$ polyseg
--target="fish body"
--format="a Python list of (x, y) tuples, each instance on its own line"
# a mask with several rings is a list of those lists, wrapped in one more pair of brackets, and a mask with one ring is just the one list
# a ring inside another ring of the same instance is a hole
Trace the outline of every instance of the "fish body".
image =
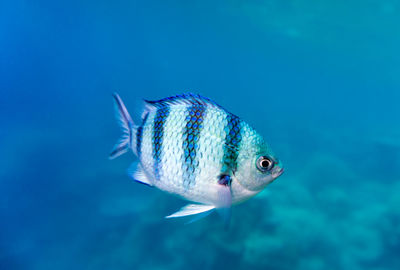
[(211, 100), (196, 94), (187, 94), (175, 96), (155, 101), (145, 101), (145, 107), (140, 125), (134, 124), (127, 110), (119, 96), (114, 94), (117, 115), (125, 134), (111, 153), (110, 158), (114, 158), (131, 149), (140, 161), (135, 163), (130, 170), (130, 174), (135, 180), (179, 196), (197, 204), (190, 204), (169, 217), (176, 217), (197, 214), (220, 208), (225, 212), (229, 212), (230, 206), (244, 201), (262, 191), (264, 187), (278, 177), (283, 171), (281, 163), (274, 156), (262, 137), (250, 125)]

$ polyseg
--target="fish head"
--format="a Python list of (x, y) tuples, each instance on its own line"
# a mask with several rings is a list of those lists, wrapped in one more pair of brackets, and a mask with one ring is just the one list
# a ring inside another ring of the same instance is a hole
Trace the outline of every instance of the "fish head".
[(260, 136), (256, 136), (256, 138), (252, 140), (243, 147), (243, 151), (239, 159), (238, 165), (238, 170), (235, 177), (242, 187), (248, 190), (258, 192), (265, 188), (265, 186), (277, 179), (284, 171), (282, 163), (271, 150)]

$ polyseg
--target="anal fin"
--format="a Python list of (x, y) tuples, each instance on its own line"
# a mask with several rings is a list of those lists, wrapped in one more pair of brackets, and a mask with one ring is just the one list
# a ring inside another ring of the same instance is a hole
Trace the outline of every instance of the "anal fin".
[(138, 162), (134, 162), (129, 168), (128, 171), (128, 175), (134, 180), (138, 182), (149, 186), (153, 186), (153, 185), (144, 172), (142, 167)]

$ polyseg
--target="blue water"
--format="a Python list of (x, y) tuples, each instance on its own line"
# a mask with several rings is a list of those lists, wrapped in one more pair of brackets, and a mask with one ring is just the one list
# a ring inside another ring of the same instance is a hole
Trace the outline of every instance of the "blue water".
[[(280, 270), (349, 269), (400, 269), (400, 53), (400, 2), (395, 0), (347, 1), (204, 1), (102, 1), (40, 1), (4, 0), (0, 5), (0, 269), (171, 269), (276, 269)], [(134, 183), (126, 176), (126, 169), (135, 159), (131, 153), (112, 161), (106, 157), (120, 134), (114, 116), (111, 93), (115, 91), (120, 94), (132, 114), (138, 119), (141, 111), (141, 98), (156, 99), (189, 91), (208, 96), (251, 124), (263, 135), (285, 165), (285, 173), (258, 196), (234, 208), (228, 231), (216, 214), (186, 227), (181, 220), (166, 220), (162, 218), (178, 209), (186, 202), (155, 189)]]

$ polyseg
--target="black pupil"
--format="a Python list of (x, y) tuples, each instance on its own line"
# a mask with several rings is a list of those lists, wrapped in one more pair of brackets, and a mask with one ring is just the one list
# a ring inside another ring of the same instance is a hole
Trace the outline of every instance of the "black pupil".
[(261, 161), (261, 165), (264, 169), (265, 168), (269, 167), (270, 163), (271, 162), (267, 159), (265, 159)]

